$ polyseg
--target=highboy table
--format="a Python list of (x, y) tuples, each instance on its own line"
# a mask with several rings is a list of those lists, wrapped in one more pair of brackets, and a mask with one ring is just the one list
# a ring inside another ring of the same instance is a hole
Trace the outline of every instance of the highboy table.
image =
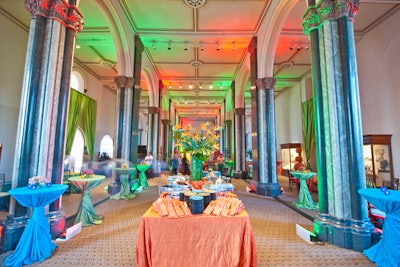
[(377, 266), (400, 266), (400, 191), (394, 190), (389, 190), (387, 195), (379, 189), (367, 188), (369, 189), (358, 189), (359, 194), (374, 205), (378, 209), (386, 213), (385, 221), (384, 221), (382, 237), (380, 241), (369, 249), (364, 250), (364, 254), (372, 261), (376, 263)]
[(19, 266), (42, 261), (51, 256), (51, 252), (57, 247), (51, 240), (50, 226), (45, 214), (44, 207), (58, 199), (60, 195), (64, 193), (68, 187), (67, 185), (55, 184), (49, 187), (40, 187), (34, 190), (27, 187), (23, 187), (12, 189), (8, 193), (24, 207), (33, 208), (32, 217), (29, 219), (15, 250), (12, 254), (8, 256), (5, 262), (5, 266)]
[(306, 181), (307, 180), (315, 176), (316, 174), (317, 173), (313, 172), (293, 171), (290, 172), (292, 175), (300, 180), (300, 187), (297, 201), (293, 202), (294, 205), (299, 208), (312, 209), (318, 209), (318, 204), (315, 203), (312, 198), (308, 189), (308, 187)]
[(92, 201), (90, 193), (91, 190), (101, 184), (104, 180), (106, 176), (100, 175), (96, 175), (93, 177), (87, 177), (83, 178), (80, 176), (75, 176), (67, 179), (82, 192), (82, 196), (81, 200), (75, 220), (75, 224), (81, 222), (83, 227), (88, 226), (95, 224), (102, 224), (103, 216), (96, 215)]

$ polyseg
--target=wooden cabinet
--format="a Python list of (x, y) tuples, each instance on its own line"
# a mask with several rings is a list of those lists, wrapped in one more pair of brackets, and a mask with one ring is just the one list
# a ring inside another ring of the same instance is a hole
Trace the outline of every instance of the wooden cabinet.
[(392, 135), (363, 135), (364, 153), (364, 161), (367, 183), (367, 187), (378, 187), (385, 186), (389, 188), (393, 188), (394, 180), (392, 159), (391, 140)]
[(296, 164), (296, 160), (295, 160), (297, 156), (301, 156), (303, 155), (299, 155), (296, 151), (297, 148), (301, 148), (301, 144), (299, 143), (285, 143), (287, 144), (282, 144), (280, 145), (281, 149), (281, 158), (282, 164), (281, 162), (282, 170), (282, 175), (290, 177), (289, 176), (289, 172), (294, 170), (294, 165)]

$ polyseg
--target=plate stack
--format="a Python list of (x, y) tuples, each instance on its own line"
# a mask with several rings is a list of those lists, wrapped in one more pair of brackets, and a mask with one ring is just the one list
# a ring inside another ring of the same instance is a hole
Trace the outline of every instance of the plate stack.
[(203, 198), (204, 197), (195, 195), (196, 196), (190, 196), (189, 201), (190, 210), (192, 214), (202, 214), (204, 209), (203, 202)]

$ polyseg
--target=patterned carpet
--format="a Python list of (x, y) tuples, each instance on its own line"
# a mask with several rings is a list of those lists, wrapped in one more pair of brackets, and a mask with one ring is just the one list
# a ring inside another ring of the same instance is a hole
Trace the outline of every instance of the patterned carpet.
[[(306, 266), (375, 266), (361, 253), (339, 248), (329, 244), (320, 245), (307, 243), (296, 235), (295, 225), (296, 223), (311, 231), (313, 230), (313, 222), (300, 214), (290, 207), (290, 202), (296, 199), (296, 190), (289, 191), (286, 187), (286, 181), (279, 181), (284, 190), (279, 202), (274, 198), (259, 196), (245, 191), (247, 181), (233, 178), (232, 182), (235, 186), (235, 192), (244, 203), (250, 217), (255, 236), (257, 250), (258, 266), (263, 267), (293, 266), (297, 267)], [(95, 206), (96, 213), (105, 216), (103, 224), (83, 228), (81, 233), (66, 242), (57, 242), (58, 246), (51, 257), (41, 263), (36, 263), (28, 266), (50, 266), (54, 267), (71, 266), (89, 267), (108, 266), (136, 266), (135, 246), (138, 226), (142, 215), (158, 196), (158, 185), (166, 184), (167, 177), (149, 179), (150, 187), (137, 194), (135, 198), (130, 200), (110, 200), (103, 187), (109, 183), (109, 178), (92, 192), (92, 199), (94, 203), (101, 203)], [(63, 199), (63, 208), (67, 217), (71, 217), (76, 211), (80, 198), (80, 194), (64, 194)], [(0, 265), (4, 260), (11, 252), (0, 255)], [(306, 211), (309, 216), (317, 213), (314, 211)], [(286, 202), (285, 206), (282, 202)]]

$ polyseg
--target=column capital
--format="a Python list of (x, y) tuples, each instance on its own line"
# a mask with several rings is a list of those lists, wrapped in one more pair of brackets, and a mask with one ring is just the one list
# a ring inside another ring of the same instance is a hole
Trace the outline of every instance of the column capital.
[(316, 6), (310, 6), (304, 16), (303, 26), (303, 30), (305, 34), (309, 34), (311, 30), (315, 29), (327, 21), (332, 20), (336, 20), (342, 17), (346, 17), (349, 21), (354, 21), (355, 15), (357, 14), (359, 7), (359, 0), (333, 0), (329, 1), (320, 1)]
[(62, 24), (67, 28), (71, 28), (75, 33), (82, 31), (83, 25), (83, 16), (80, 12), (77, 7), (73, 5), (69, 5), (65, 0), (51, 0), (53, 1), (45, 0), (25, 0), (25, 6), (26, 10), (31, 14), (31, 18), (36, 18), (37, 15), (47, 18), (51, 19), (56, 20)]
[(160, 110), (158, 107), (148, 107), (148, 110), (150, 114), (158, 114)]
[(118, 88), (132, 88), (134, 84), (134, 79), (132, 77), (118, 76), (114, 79), (114, 81)]
[(225, 122), (224, 122), (226, 126), (228, 126), (232, 125), (232, 120), (225, 120)]
[(256, 85), (259, 90), (265, 90), (269, 89), (270, 90), (274, 90), (275, 85), (276, 83), (276, 79), (272, 77), (264, 77), (266, 78), (261, 78), (256, 80)]
[(244, 115), (245, 113), (245, 108), (235, 108), (235, 114), (240, 115)]
[(162, 119), (161, 122), (162, 122), (164, 126), (169, 125), (170, 121), (171, 120), (166, 119)]

